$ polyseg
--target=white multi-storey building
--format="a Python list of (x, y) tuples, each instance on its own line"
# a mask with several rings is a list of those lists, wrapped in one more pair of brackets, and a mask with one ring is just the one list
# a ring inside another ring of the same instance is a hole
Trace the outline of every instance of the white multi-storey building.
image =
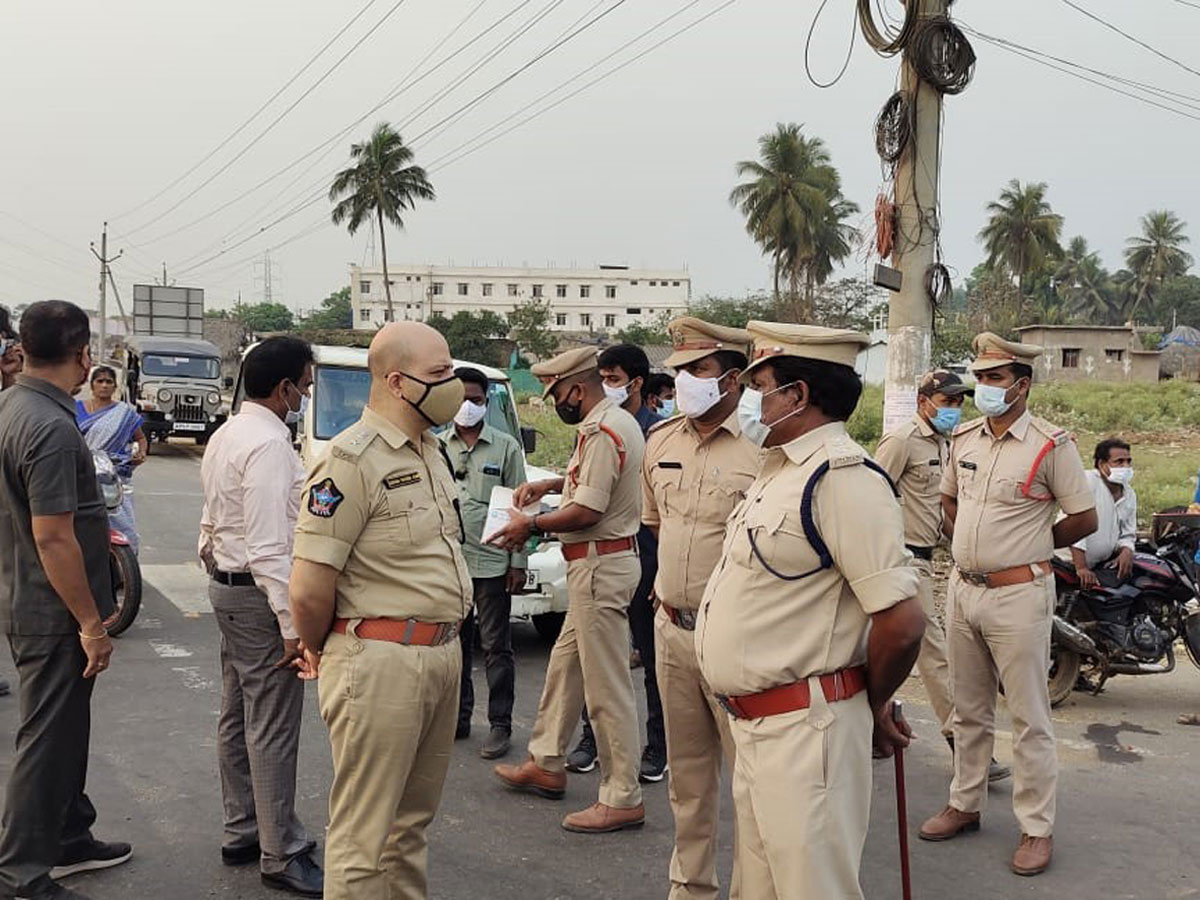
[[(638, 323), (649, 325), (662, 314), (675, 315), (686, 311), (690, 298), (690, 277), (686, 270), (653, 270), (604, 265), (591, 269), (501, 267), (416, 266), (404, 265), (388, 266), (395, 320), (424, 321), (437, 312), (449, 318), (459, 311), (491, 311), (503, 317), (515, 307), (533, 297), (550, 301), (550, 330), (577, 332), (614, 332)], [(374, 330), (388, 319), (382, 268), (367, 268), (351, 265), (351, 298), (355, 329)]]

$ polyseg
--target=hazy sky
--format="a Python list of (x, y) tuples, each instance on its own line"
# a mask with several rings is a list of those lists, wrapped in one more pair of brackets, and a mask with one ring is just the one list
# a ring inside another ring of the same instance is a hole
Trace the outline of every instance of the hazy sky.
[[(876, 57), (859, 38), (845, 79), (821, 91), (805, 78), (802, 52), (817, 0), (737, 0), (707, 21), (551, 111), (459, 161), (454, 150), (686, 5), (688, 10), (577, 82), (572, 89), (724, 3), (720, 0), (627, 0), (604, 19), (496, 91), (464, 116), (423, 134), (614, 0), (402, 0), (398, 9), (272, 131), (193, 197), (168, 210), (238, 153), (391, 9), (396, 0), (376, 0), (358, 22), (234, 140), (178, 185), (153, 198), (225, 139), (342, 27), (367, 0), (206, 0), (110, 0), (104, 4), (6, 0), (0, 18), (0, 301), (10, 304), (57, 296), (94, 306), (97, 271), (87, 246), (110, 219), (110, 250), (126, 249), (114, 269), (123, 297), (166, 262), (172, 280), (207, 288), (210, 306), (261, 298), (262, 252), (272, 246), (275, 298), (306, 309), (348, 281), (347, 264), (369, 258), (367, 230), (353, 237), (329, 223), (324, 199), (273, 225), (319, 192), (377, 120), (394, 121), (430, 171), (440, 198), (409, 213), (405, 232), (388, 231), (393, 262), (688, 266), (696, 294), (738, 294), (769, 285), (769, 270), (728, 201), (736, 161), (756, 155), (756, 139), (780, 121), (796, 121), (828, 143), (849, 197), (868, 211), (882, 182), (871, 129), (876, 112), (895, 86), (898, 61)], [(984, 206), (1010, 178), (1048, 181), (1053, 207), (1066, 217), (1066, 236), (1082, 232), (1112, 268), (1145, 211), (1166, 206), (1200, 226), (1200, 180), (1196, 175), (1199, 122), (1148, 107), (978, 42), (975, 83), (946, 104), (943, 185), (943, 243), (948, 263), (965, 275), (979, 259)], [(973, 27), (1085, 64), (1200, 99), (1200, 79), (1105, 30), (1057, 0), (958, 0), (952, 14)], [(1199, 70), (1200, 4), (1171, 0), (1077, 0), (1084, 6)], [(511, 17), (329, 146), (256, 191), (252, 189), (368, 112), (473, 10), (472, 17), (415, 73), (422, 74), (514, 9)], [(813, 67), (824, 78), (837, 71), (851, 31), (853, 0), (829, 0), (814, 41)], [(544, 17), (456, 88), (451, 84), (515, 31), (545, 11)]]

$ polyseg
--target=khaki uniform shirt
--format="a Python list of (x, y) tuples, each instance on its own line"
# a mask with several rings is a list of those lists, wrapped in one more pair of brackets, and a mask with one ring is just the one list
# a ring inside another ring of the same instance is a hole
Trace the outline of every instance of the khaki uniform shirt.
[(632, 416), (605, 398), (593, 408), (579, 426), (579, 436), (565, 475), (562, 507), (572, 502), (604, 514), (597, 524), (585, 530), (560, 535), (563, 544), (633, 537), (639, 529), (641, 497), (640, 476), (645, 443), (640, 426)]
[(741, 434), (735, 412), (703, 440), (691, 420), (683, 416), (675, 417), (654, 428), (648, 437), (642, 471), (642, 522), (659, 530), (658, 574), (655, 583), (656, 594), (665, 604), (678, 609), (698, 609), (710, 576), (721, 554), (726, 523), (733, 508), (743, 500), (759, 469), (761, 450)]
[(425, 431), (419, 449), (394, 425), (368, 407), (358, 422), (331, 440), (329, 450), (313, 465), (303, 496), (295, 543), (295, 557), (337, 568), (336, 618), (412, 618), (429, 622), (452, 622), (466, 617), (473, 587), (460, 544), (462, 537), (455, 484), (437, 439)]
[[(714, 691), (734, 695), (753, 693), (865, 662), (869, 617), (918, 594), (918, 572), (904, 547), (901, 509), (884, 477), (860, 464), (866, 452), (848, 437), (843, 423), (834, 422), (765, 452), (761, 471), (729, 519), (721, 557), (703, 597), (695, 636), (701, 672)], [(802, 528), (800, 510), (803, 491), (814, 471), (827, 460), (831, 467), (815, 488), (812, 517), (833, 558), (833, 566), (798, 580), (786, 581), (769, 572), (751, 548), (751, 533), (762, 556), (779, 574), (796, 575), (818, 569), (819, 561)]]
[[(951, 553), (958, 568), (970, 573), (988, 573), (1049, 560), (1054, 552), (1052, 529), (1058, 507), (1070, 515), (1094, 508), (1094, 499), (1075, 445), (1066, 432), (1026, 412), (997, 440), (983, 417), (955, 429), (940, 491), (958, 501)], [(1051, 448), (1038, 460), (1049, 443)]]
[(469, 449), (452, 425), (439, 437), (445, 445), (451, 462), (454, 466), (465, 532), (463, 551), (472, 578), (491, 578), (505, 575), (509, 568), (523, 569), (527, 565), (524, 552), (511, 554), (493, 545), (483, 545), (480, 541), (487, 516), (492, 489), (499, 486), (515, 489), (526, 480), (523, 450), (513, 437), (485, 424), (474, 446)]
[(948, 452), (948, 441), (918, 414), (910, 421), (883, 435), (873, 457), (889, 474), (902, 496), (905, 527), (905, 542), (913, 547), (932, 548), (938, 544), (942, 536), (941, 479)]

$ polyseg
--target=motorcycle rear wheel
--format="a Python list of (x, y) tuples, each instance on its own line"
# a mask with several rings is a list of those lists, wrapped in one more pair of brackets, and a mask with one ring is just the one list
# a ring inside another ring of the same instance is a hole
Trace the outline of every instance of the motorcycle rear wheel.
[(104, 625), (110, 636), (117, 636), (130, 627), (139, 612), (143, 589), (142, 578), (137, 557), (131, 547), (114, 543), (110, 545), (110, 570), (113, 588), (114, 612), (109, 618), (105, 620)]
[(1048, 688), (1051, 707), (1057, 707), (1070, 696), (1078, 681), (1082, 665), (1082, 658), (1079, 653), (1053, 644), (1051, 650), (1051, 663), (1048, 675)]

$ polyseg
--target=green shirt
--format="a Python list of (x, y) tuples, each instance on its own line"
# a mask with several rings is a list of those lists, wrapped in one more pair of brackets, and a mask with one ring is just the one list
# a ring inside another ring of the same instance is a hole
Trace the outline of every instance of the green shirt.
[(445, 445), (454, 469), (460, 497), (465, 534), (463, 552), (472, 578), (485, 578), (505, 575), (509, 568), (526, 568), (526, 558), (524, 553), (509, 553), (494, 546), (481, 544), (480, 539), (486, 519), (492, 488), (501, 486), (514, 489), (526, 481), (526, 475), (523, 450), (514, 438), (485, 423), (475, 446), (469, 449), (453, 425), (440, 436)]

